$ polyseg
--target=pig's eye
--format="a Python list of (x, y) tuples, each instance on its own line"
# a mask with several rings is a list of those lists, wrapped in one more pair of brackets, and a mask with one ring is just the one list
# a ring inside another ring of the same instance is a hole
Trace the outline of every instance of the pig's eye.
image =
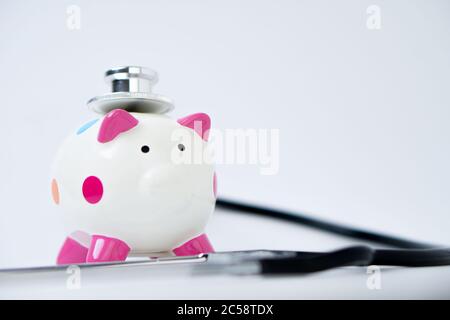
[(141, 151), (144, 153), (148, 153), (150, 150), (149, 146), (145, 145), (141, 147)]
[(180, 151), (184, 151), (185, 150), (185, 146), (182, 144), (178, 144), (178, 148)]

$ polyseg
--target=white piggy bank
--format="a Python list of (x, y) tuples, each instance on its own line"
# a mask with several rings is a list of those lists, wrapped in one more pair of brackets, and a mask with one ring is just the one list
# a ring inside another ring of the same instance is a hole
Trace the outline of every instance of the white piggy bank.
[[(201, 150), (206, 148), (210, 119), (205, 113), (194, 114), (176, 121), (164, 115), (128, 112), (121, 109), (115, 109), (99, 119), (91, 121), (67, 138), (59, 150), (54, 166), (52, 185), (52, 199), (60, 208), (66, 224), (73, 233), (68, 236), (61, 249), (57, 259), (57, 264), (116, 261), (125, 260), (130, 253), (141, 255), (163, 252), (172, 252), (177, 255), (187, 255), (212, 252), (213, 248), (204, 233), (204, 229), (215, 205), (216, 183), (213, 165)], [(202, 161), (192, 162), (193, 155), (197, 150), (203, 155)]]

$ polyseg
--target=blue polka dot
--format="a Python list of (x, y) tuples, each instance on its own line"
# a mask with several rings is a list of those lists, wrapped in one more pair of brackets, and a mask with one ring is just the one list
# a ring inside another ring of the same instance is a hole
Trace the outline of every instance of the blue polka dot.
[(78, 135), (82, 133), (88, 129), (96, 123), (99, 119), (95, 119), (93, 120), (92, 120), (85, 124), (81, 127), (78, 130), (76, 134)]

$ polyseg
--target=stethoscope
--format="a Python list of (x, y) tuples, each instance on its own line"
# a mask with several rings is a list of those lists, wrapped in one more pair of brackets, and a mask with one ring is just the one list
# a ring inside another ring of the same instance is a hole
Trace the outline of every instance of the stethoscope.
[[(180, 264), (187, 266), (194, 275), (217, 274), (221, 273), (243, 275), (307, 274), (341, 267), (352, 266), (360, 267), (373, 265), (384, 266), (419, 267), (450, 265), (450, 248), (443, 247), (361, 229), (315, 218), (305, 214), (250, 204), (227, 199), (217, 198), (216, 207), (224, 210), (282, 220), (342, 236), (381, 245), (388, 249), (379, 249), (368, 246), (359, 245), (346, 247), (332, 251), (323, 252), (269, 250), (251, 250), (220, 252), (184, 257), (163, 257), (121, 262), (86, 264), (77, 265), (83, 269), (98, 268), (171, 265)], [(87, 104), (93, 111), (104, 114), (120, 106), (130, 111), (142, 112), (165, 113), (173, 109), (173, 103), (169, 98), (153, 93), (152, 88), (158, 79), (157, 73), (147, 68), (130, 66), (108, 70), (105, 75), (106, 82), (110, 85), (112, 92), (90, 99)], [(34, 272), (65, 271), (68, 266), (42, 266), (40, 267), (0, 269), (0, 273), (25, 273)]]

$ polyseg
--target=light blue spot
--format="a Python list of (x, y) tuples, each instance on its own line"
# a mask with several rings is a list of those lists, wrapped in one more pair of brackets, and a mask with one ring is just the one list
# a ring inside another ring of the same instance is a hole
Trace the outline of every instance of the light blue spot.
[(95, 119), (93, 120), (92, 120), (85, 124), (81, 127), (78, 130), (76, 134), (78, 135), (82, 133), (88, 129), (96, 123), (99, 119)]

